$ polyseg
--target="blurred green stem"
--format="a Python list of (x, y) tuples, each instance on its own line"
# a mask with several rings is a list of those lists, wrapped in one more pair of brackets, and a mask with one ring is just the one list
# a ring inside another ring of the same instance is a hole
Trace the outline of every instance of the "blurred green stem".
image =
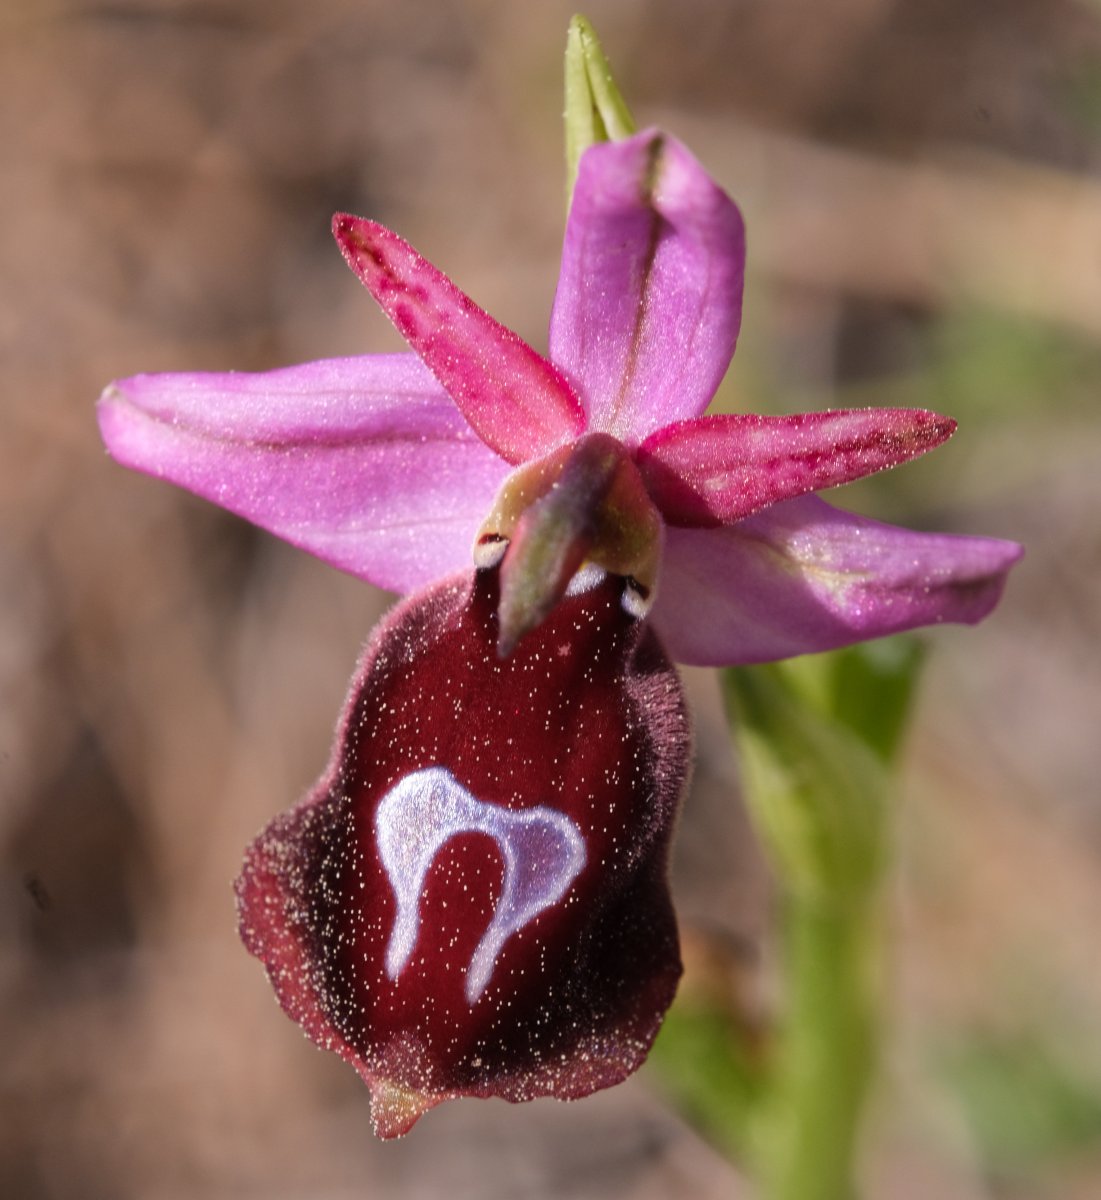
[(785, 913), (783, 974), (788, 991), (788, 1007), (775, 1062), (771, 1092), (755, 1133), (760, 1181), (769, 1200), (849, 1200), (856, 1194), (853, 1180), (859, 1122), (874, 1063), (876, 1013), (878, 1006), (879, 923), (871, 903), (858, 903), (835, 908), (789, 896)]
[(875, 1067), (882, 958), (882, 879), (887, 858), (892, 764), (896, 756), (922, 658), (919, 646), (910, 639), (892, 641), (766, 666), (724, 670), (724, 692), (740, 754), (745, 793), (751, 816), (775, 869), (780, 894), (783, 1009), (777, 1028), (767, 1084), (752, 1120), (750, 1140), (763, 1193), (770, 1200), (851, 1200), (855, 1198), (860, 1121)]

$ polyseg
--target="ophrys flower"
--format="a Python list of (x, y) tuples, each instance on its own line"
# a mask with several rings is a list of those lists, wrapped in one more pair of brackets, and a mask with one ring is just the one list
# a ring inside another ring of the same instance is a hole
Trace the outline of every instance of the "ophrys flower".
[(372, 1087), (376, 1125), (384, 1136), (404, 1132), (426, 1108), (453, 1095), (577, 1096), (619, 1080), (644, 1058), (680, 972), (664, 867), (673, 815), (687, 775), (689, 733), (678, 683), (666, 656), (698, 664), (746, 663), (825, 649), (930, 623), (980, 620), (995, 604), (1020, 547), (991, 539), (913, 533), (842, 513), (809, 493), (906, 461), (945, 440), (955, 422), (921, 410), (869, 409), (775, 417), (703, 414), (731, 361), (741, 318), (744, 234), (739, 210), (680, 143), (653, 130), (584, 153), (570, 213), (546, 357), (494, 320), (398, 236), (374, 222), (340, 214), (333, 229), (347, 260), (408, 341), (414, 353), (324, 361), (258, 375), (145, 375), (111, 385), (99, 407), (104, 440), (119, 461), (181, 484), (357, 575), (400, 592), (423, 587), (380, 626), (356, 675), (327, 774), (298, 808), (276, 820), (251, 848), (238, 889), (244, 940), (265, 963), (281, 1003), (315, 1040), (352, 1062)]

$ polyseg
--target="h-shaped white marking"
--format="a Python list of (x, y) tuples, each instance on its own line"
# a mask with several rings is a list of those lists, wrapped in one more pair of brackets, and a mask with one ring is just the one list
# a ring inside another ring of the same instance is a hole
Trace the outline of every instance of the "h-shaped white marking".
[(492, 918), (471, 957), (465, 980), (465, 997), (472, 1006), (488, 986), (498, 955), (509, 937), (562, 897), (583, 866), (587, 855), (579, 827), (565, 814), (545, 806), (515, 811), (478, 799), (445, 768), (437, 766), (415, 771), (395, 784), (380, 801), (374, 818), (379, 855), (395, 896), (397, 911), (386, 951), (385, 966), (388, 977), (395, 981), (412, 956), (420, 929), (420, 902), (426, 876), (436, 855), (448, 840), (463, 833), (483, 833), (495, 839), (505, 863), (502, 886)]

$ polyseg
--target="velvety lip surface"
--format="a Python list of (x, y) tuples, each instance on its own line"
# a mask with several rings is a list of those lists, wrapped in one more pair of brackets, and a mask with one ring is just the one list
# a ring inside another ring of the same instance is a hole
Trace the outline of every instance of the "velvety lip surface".
[[(382, 1137), (404, 1133), (425, 1109), (454, 1096), (577, 1097), (619, 1081), (641, 1064), (673, 994), (680, 970), (675, 925), (666, 883), (667, 845), (687, 771), (690, 736), (680, 685), (651, 632), (622, 609), (623, 582), (611, 576), (569, 597), (503, 661), (496, 654), (497, 571), (437, 585), (399, 606), (376, 630), (352, 686), (327, 773), (299, 807), (273, 821), (248, 851), (238, 887), (241, 932), (248, 948), (264, 962), (282, 1006), (315, 1041), (351, 1062), (372, 1089), (375, 1124)], [(421, 827), (470, 826), (430, 847), (431, 868), (410, 886), (417, 933), (393, 944), (403, 883), (380, 851), (380, 829), (392, 829), (403, 787), (428, 775), (440, 794), (422, 794), (410, 811)], [(517, 927), (481, 959), (481, 979), (469, 987), (481, 944), (512, 883), (512, 870), (526, 872), (526, 896), (550, 901), (520, 911)], [(527, 820), (512, 849), (543, 839), (533, 857), (510, 864), (508, 836), (497, 842), (485, 831)], [(551, 864), (549, 882), (530, 876)]]

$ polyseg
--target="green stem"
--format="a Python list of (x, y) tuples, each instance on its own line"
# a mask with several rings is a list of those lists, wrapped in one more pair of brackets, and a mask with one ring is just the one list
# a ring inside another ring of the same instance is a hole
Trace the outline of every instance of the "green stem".
[(729, 669), (723, 673), (723, 688), (737, 742), (748, 809), (775, 871), (782, 908), (781, 960), (784, 1010), (776, 1028), (766, 1084), (752, 1119), (751, 1142), (763, 1193), (770, 1200), (852, 1200), (856, 1195), (860, 1119), (872, 1081), (876, 1055), (883, 947), (882, 882), (887, 865), (894, 764), (922, 657), (913, 643), (899, 641), (770, 665)]
[(854, 1171), (860, 1118), (873, 1072), (878, 1001), (879, 922), (870, 898), (834, 907), (796, 893), (788, 896), (784, 936), (784, 964), (789, 1006), (780, 1039), (768, 1107), (762, 1112), (757, 1141), (761, 1181), (768, 1200), (851, 1200), (856, 1194)]

